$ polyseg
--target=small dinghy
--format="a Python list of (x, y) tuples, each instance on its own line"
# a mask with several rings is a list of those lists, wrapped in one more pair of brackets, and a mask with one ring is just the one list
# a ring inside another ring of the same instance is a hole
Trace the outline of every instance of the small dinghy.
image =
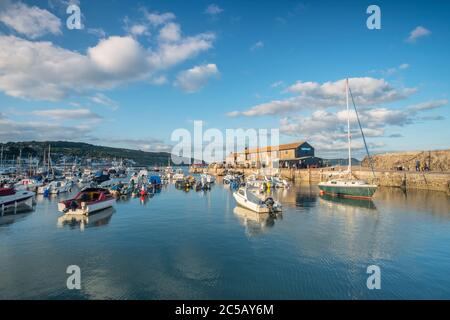
[(66, 214), (79, 215), (88, 215), (94, 212), (105, 209), (110, 207), (114, 204), (116, 200), (110, 193), (107, 189), (99, 188), (85, 188), (77, 194), (74, 198), (59, 202), (58, 205), (58, 210)]
[(282, 208), (281, 204), (270, 197), (263, 199), (258, 196), (254, 191), (247, 187), (240, 187), (237, 191), (233, 192), (233, 196), (239, 205), (243, 207), (258, 213), (281, 212)]

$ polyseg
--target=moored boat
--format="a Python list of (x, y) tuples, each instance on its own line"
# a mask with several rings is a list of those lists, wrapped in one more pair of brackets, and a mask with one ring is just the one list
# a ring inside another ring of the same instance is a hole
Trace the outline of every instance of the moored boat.
[(47, 185), (41, 186), (37, 188), (37, 193), (40, 194), (58, 194), (68, 192), (72, 191), (71, 190), (73, 185), (73, 181), (52, 181)]
[[(351, 140), (350, 123), (349, 94), (350, 90), (347, 78), (346, 83), (346, 96), (347, 118), (347, 128), (348, 150), (348, 163), (347, 178), (338, 179), (334, 179), (324, 182), (320, 182), (318, 185), (321, 194), (326, 194), (339, 197), (359, 199), (371, 199), (377, 189), (377, 185), (367, 183), (366, 181), (355, 179), (352, 174)], [(358, 114), (356, 110), (356, 106), (354, 105), (356, 115), (364, 142), (369, 160), (370, 164), (370, 157), (364, 135), (359, 119)], [(374, 171), (372, 166), (372, 171), (375, 177)]]
[(238, 204), (239, 205), (255, 212), (262, 213), (278, 212), (282, 210), (281, 204), (273, 199), (274, 198), (268, 197), (263, 199), (258, 196), (256, 192), (247, 187), (240, 187), (237, 191), (233, 192), (233, 196)]
[(15, 189), (18, 190), (27, 190), (34, 191), (38, 189), (36, 188), (43, 186), (43, 182), (40, 180), (33, 178), (27, 178), (21, 180), (15, 184)]
[(210, 184), (215, 182), (215, 177), (212, 175), (205, 173), (203, 174), (201, 174), (201, 179), (202, 179), (206, 180), (204, 181)]
[(175, 181), (179, 180), (183, 180), (185, 177), (184, 173), (182, 169), (177, 169), (175, 174), (173, 176), (173, 180)]
[(29, 191), (25, 190), (16, 190), (12, 188), (0, 188), (0, 215), (17, 212), (27, 211), (32, 209), (34, 204), (34, 192)]
[(319, 183), (319, 188), (322, 194), (326, 194), (339, 197), (359, 199), (370, 199), (373, 195), (377, 189), (377, 185), (368, 184), (367, 182), (360, 180), (343, 180), (337, 179)]
[(67, 214), (82, 215), (88, 215), (94, 212), (105, 209), (110, 207), (114, 204), (116, 200), (110, 193), (107, 189), (99, 188), (85, 188), (77, 194), (74, 198), (59, 202), (58, 205), (58, 210)]

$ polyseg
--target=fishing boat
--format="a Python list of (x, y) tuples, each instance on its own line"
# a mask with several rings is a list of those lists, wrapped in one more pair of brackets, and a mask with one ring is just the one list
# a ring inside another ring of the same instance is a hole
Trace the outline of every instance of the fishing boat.
[(13, 188), (0, 188), (0, 215), (11, 213), (24, 211), (31, 210), (34, 204), (34, 192), (25, 190), (16, 190)]
[(94, 212), (102, 210), (113, 206), (116, 200), (110, 193), (107, 189), (99, 188), (85, 188), (77, 194), (74, 198), (59, 202), (58, 205), (58, 210), (66, 214), (79, 215), (88, 215)]
[[(359, 199), (371, 199), (377, 189), (377, 185), (367, 183), (366, 181), (355, 179), (352, 174), (351, 142), (350, 123), (349, 94), (350, 90), (349, 88), (348, 79), (346, 79), (346, 96), (347, 118), (347, 127), (348, 149), (348, 168), (346, 173), (347, 177), (340, 179), (334, 179), (324, 182), (320, 182), (318, 185), (321, 194), (326, 194), (339, 197)], [(352, 97), (353, 104), (358, 122), (364, 142), (369, 160), (372, 167), (372, 171), (375, 176), (374, 171), (370, 159), (370, 157), (362, 128), (360, 123), (358, 114)]]
[(257, 192), (247, 187), (240, 187), (237, 191), (233, 192), (233, 196), (238, 204), (239, 205), (245, 208), (253, 211), (259, 213), (263, 213), (278, 212), (282, 211), (282, 207), (280, 203), (271, 198), (272, 197), (262, 198), (255, 193)]

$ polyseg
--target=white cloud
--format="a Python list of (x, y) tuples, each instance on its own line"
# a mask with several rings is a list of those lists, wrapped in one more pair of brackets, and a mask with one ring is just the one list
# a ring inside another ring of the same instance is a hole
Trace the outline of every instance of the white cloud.
[(164, 42), (160, 44), (158, 50), (150, 53), (149, 62), (154, 69), (166, 69), (170, 67), (195, 56), (201, 52), (212, 48), (213, 42), (216, 36), (212, 33), (203, 33), (196, 36), (188, 37), (180, 39), (178, 42)]
[(413, 30), (411, 31), (407, 39), (406, 38), (406, 42), (414, 43), (418, 40), (417, 39), (427, 36), (431, 35), (431, 31), (427, 29), (422, 26), (418, 26)]
[(271, 88), (277, 88), (284, 85), (284, 82), (282, 81), (277, 81), (271, 84)]
[(172, 150), (173, 146), (166, 144), (163, 140), (155, 138), (140, 139), (126, 138), (122, 138), (108, 137), (104, 138), (100, 137), (101, 138), (92, 138), (91, 141), (96, 141), (105, 145), (126, 148), (134, 149), (151, 152), (169, 152)]
[(117, 110), (119, 106), (119, 104), (115, 101), (106, 96), (105, 94), (101, 93), (97, 93), (97, 94), (93, 96), (90, 98), (94, 103), (102, 105), (109, 107), (113, 110)]
[(121, 76), (133, 75), (137, 75), (142, 72), (146, 64), (146, 52), (136, 40), (131, 37), (125, 37), (113, 36), (106, 39), (102, 39), (96, 46), (88, 49), (88, 56), (93, 63), (101, 70), (109, 74), (113, 74)]
[[(297, 96), (278, 100), (274, 100), (251, 107), (247, 110), (243, 111), (235, 111), (227, 115), (232, 116), (236, 116), (240, 115), (247, 116), (257, 116), (281, 114), (302, 110), (307, 110), (332, 107), (345, 104), (345, 79), (332, 82), (319, 83), (315, 82), (303, 82), (299, 81), (287, 88), (286, 92), (297, 94)], [(355, 103), (360, 106), (365, 106), (396, 101), (407, 97), (416, 92), (416, 88), (408, 88), (396, 89), (383, 79), (378, 79), (367, 77), (349, 78), (350, 87), (355, 98)]]
[(0, 139), (3, 141), (28, 141), (32, 140), (36, 141), (51, 140), (63, 140), (80, 141), (86, 138), (90, 133), (93, 127), (89, 126), (83, 126), (79, 125), (73, 126), (67, 126), (63, 125), (59, 122), (37, 121), (25, 121), (23, 122), (15, 121), (5, 118), (0, 118)]
[(148, 21), (154, 26), (159, 26), (168, 22), (175, 19), (176, 17), (173, 13), (169, 12), (165, 13), (152, 12), (148, 12), (145, 10), (145, 15)]
[[(148, 36), (151, 34), (149, 30), (149, 22), (147, 21), (135, 23), (135, 21), (131, 22), (127, 15), (124, 19), (124, 30), (129, 34), (132, 36), (136, 37), (141, 36)], [(145, 13), (148, 14), (148, 12)]]
[(171, 42), (175, 42), (180, 40), (181, 36), (181, 30), (179, 24), (171, 22), (171, 23), (166, 24), (160, 31), (159, 35), (159, 39), (160, 41)]
[(135, 24), (130, 27), (130, 33), (133, 35), (139, 36), (142, 35), (147, 35), (149, 34), (147, 26), (142, 24)]
[(387, 77), (391, 76), (398, 73), (400, 71), (404, 70), (409, 69), (410, 65), (406, 63), (403, 63), (398, 66), (385, 69), (381, 70), (371, 70), (370, 73), (377, 73)]
[[(347, 110), (340, 109), (333, 111), (321, 110), (317, 110), (306, 116), (302, 116), (285, 117), (280, 120), (280, 129), (281, 133), (291, 136), (306, 138), (315, 145), (317, 149), (330, 151), (343, 149), (347, 148), (346, 135)], [(359, 109), (358, 113), (363, 126), (364, 133), (367, 138), (378, 137), (399, 137), (398, 134), (385, 135), (385, 131), (393, 127), (401, 127), (412, 124), (418, 121), (423, 121), (422, 112), (436, 108), (443, 107), (448, 104), (448, 100), (437, 100), (425, 102), (417, 105), (412, 105), (401, 108), (391, 109), (383, 107), (379, 107), (371, 109)], [(352, 109), (350, 114), (350, 118), (352, 130), (352, 145), (354, 149), (362, 149), (363, 145), (357, 123), (356, 115)], [(371, 147), (380, 147), (385, 144), (380, 143), (376, 144), (372, 140)], [(428, 120), (440, 120), (440, 118), (428, 118)]]
[[(421, 113), (429, 110), (443, 107), (448, 105), (448, 100), (433, 100), (422, 103), (408, 106), (401, 108), (391, 109), (384, 107), (378, 107), (370, 109), (361, 108), (358, 112), (361, 121), (366, 130), (372, 130), (371, 133), (376, 132), (382, 135), (379, 129), (388, 126), (404, 126), (412, 123), (420, 119)], [(283, 124), (288, 125), (281, 129), (290, 134), (303, 130), (307, 133), (314, 133), (323, 130), (334, 129), (335, 126), (341, 125), (345, 127), (347, 119), (347, 110), (342, 109), (334, 111), (319, 110), (312, 112), (311, 116), (306, 117), (302, 116), (288, 117), (283, 118)], [(353, 125), (357, 127), (357, 120), (355, 112), (351, 109), (350, 114), (350, 120)], [(294, 122), (286, 120), (296, 120)]]
[[(67, 109), (52, 109), (46, 110), (34, 111), (30, 113), (23, 113), (19, 115), (32, 115), (50, 118), (59, 121), (42, 121), (42, 119), (30, 121), (17, 121), (6, 118), (0, 112), (0, 141), (37, 141), (58, 140), (84, 142), (102, 145), (119, 147), (156, 152), (171, 152), (172, 146), (157, 138), (145, 138), (141, 139), (125, 138), (120, 138), (112, 136), (104, 137), (100, 136), (93, 131), (96, 126), (92, 126), (92, 121), (99, 120), (101, 117), (86, 109), (73, 110)], [(73, 125), (64, 125), (62, 120), (82, 120), (83, 124)]]
[(218, 76), (219, 72), (218, 67), (214, 64), (208, 64), (204, 65), (200, 65), (179, 73), (176, 80), (175, 84), (180, 87), (183, 91), (191, 93), (198, 91), (206, 85), (208, 81), (211, 77)]
[(31, 114), (37, 116), (44, 117), (57, 120), (68, 120), (81, 119), (85, 119), (96, 120), (102, 117), (88, 109), (81, 108), (79, 109), (54, 109), (40, 110), (32, 111)]
[(402, 63), (404, 64), (399, 65), (398, 69), (403, 70), (407, 69), (411, 66), (410, 65), (406, 63)]
[(210, 4), (205, 10), (205, 14), (212, 15), (210, 16), (215, 16), (223, 12), (224, 10), (217, 5), (215, 4)]
[(253, 51), (259, 49), (263, 48), (264, 47), (264, 43), (262, 41), (258, 41), (253, 45), (252, 45), (250, 49)]
[(40, 37), (49, 33), (57, 35), (62, 33), (61, 30), (61, 23), (60, 19), (48, 11), (35, 6), (31, 7), (21, 2), (11, 3), (8, 1), (3, 8), (0, 5), (0, 21), (10, 28), (21, 34), (33, 39)]
[[(216, 36), (212, 33), (203, 33), (192, 36), (183, 37), (180, 30), (179, 36), (168, 37), (167, 33), (165, 39), (170, 41), (158, 41), (153, 47), (145, 48), (132, 36), (112, 36), (100, 40), (98, 44), (88, 49), (86, 54), (59, 47), (48, 41), (31, 41), (13, 36), (0, 35), (0, 90), (8, 95), (21, 98), (56, 101), (64, 98), (71, 94), (85, 91), (110, 89), (126, 82), (149, 79), (154, 74), (161, 70), (165, 70), (194, 57), (202, 52), (211, 49)], [(158, 18), (151, 16), (154, 22), (167, 20), (171, 15), (164, 14)]]
[(86, 30), (88, 33), (100, 38), (106, 38), (107, 34), (102, 28), (87, 28)]
[(156, 76), (151, 78), (150, 81), (151, 84), (156, 85), (162, 85), (167, 83), (168, 81), (167, 77), (163, 75), (159, 75), (161, 76)]
[(442, 107), (448, 104), (448, 100), (446, 99), (443, 99), (439, 100), (435, 100), (417, 104), (410, 106), (409, 109), (415, 111), (421, 111), (430, 110)]

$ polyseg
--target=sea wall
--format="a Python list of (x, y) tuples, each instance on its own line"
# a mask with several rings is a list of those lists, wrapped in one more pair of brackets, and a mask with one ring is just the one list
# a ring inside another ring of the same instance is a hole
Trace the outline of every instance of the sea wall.
[[(440, 191), (450, 193), (450, 173), (416, 172), (394, 171), (385, 171), (379, 170), (374, 173), (367, 170), (354, 170), (352, 173), (355, 178), (365, 180), (380, 186), (393, 187), (402, 187), (408, 189), (418, 189)], [(282, 169), (280, 173), (296, 182), (304, 182), (317, 183), (331, 179), (333, 177), (338, 177), (336, 171), (326, 170), (328, 169), (308, 170), (294, 170), (294, 172), (289, 172), (290, 170), (286, 169)]]
[[(362, 179), (380, 186), (393, 187), (400, 187), (408, 189), (417, 189), (438, 191), (447, 192), (450, 196), (450, 173), (403, 171), (379, 170), (375, 171), (375, 177), (371, 171), (364, 168), (355, 169), (352, 173), (355, 178)], [(285, 178), (296, 183), (309, 183), (316, 184), (322, 181), (327, 181), (333, 177), (338, 178), (340, 172), (329, 168), (309, 169), (279, 169), (279, 173)], [(208, 173), (215, 175), (224, 175), (225, 168), (209, 168)], [(238, 171), (246, 175), (250, 175), (256, 173), (257, 169), (238, 169)]]
[[(423, 166), (428, 166), (430, 171), (439, 172), (450, 172), (450, 150), (434, 150), (430, 151), (412, 151), (377, 154), (370, 156), (375, 169), (389, 170), (393, 170), (401, 167), (405, 170), (412, 171), (416, 171), (416, 165)], [(364, 167), (369, 167), (369, 162), (366, 156), (360, 164)]]

